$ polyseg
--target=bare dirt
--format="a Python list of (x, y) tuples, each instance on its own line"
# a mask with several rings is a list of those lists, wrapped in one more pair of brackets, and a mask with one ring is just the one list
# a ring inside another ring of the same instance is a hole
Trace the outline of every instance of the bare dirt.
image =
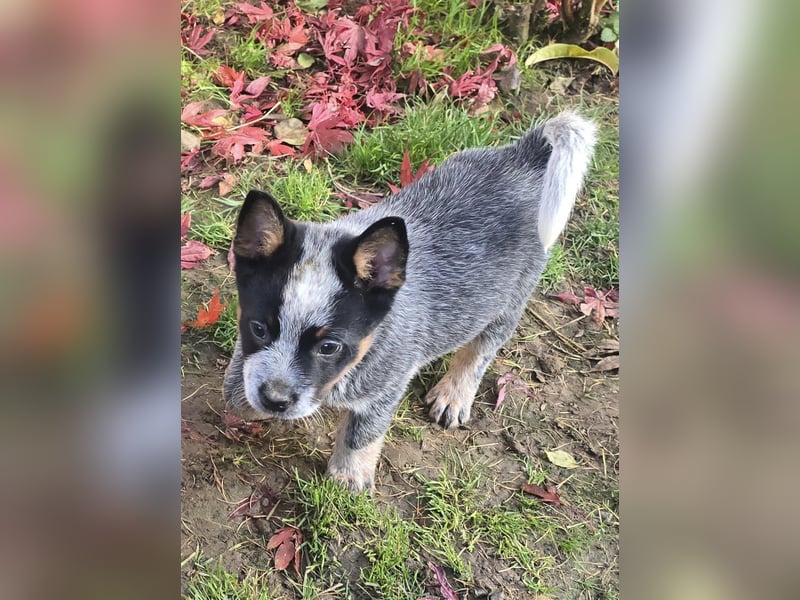
[[(558, 592), (544, 596), (531, 595), (522, 584), (518, 570), (480, 548), (463, 555), (473, 568), (473, 582), (463, 597), (521, 598), (607, 598), (606, 590), (617, 590), (618, 522), (618, 378), (615, 371), (593, 372), (599, 358), (612, 352), (617, 336), (616, 323), (597, 324), (574, 308), (536, 294), (513, 339), (502, 349), (484, 380), (469, 423), (459, 430), (445, 431), (429, 421), (422, 403), (412, 400), (392, 430), (378, 468), (375, 500), (395, 507), (407, 518), (419, 517), (420, 474), (435, 479), (448, 456), (459, 455), (465, 460), (476, 459), (492, 467), (481, 491), (490, 506), (507, 502), (527, 482), (523, 459), (547, 469), (550, 480), (558, 485), (560, 494), (575, 510), (546, 506), (542, 508), (563, 517), (566, 527), (585, 521), (605, 531), (577, 556), (568, 556), (550, 540), (541, 539), (540, 549), (554, 555), (557, 567), (549, 572), (547, 584)], [(228, 414), (220, 393), (226, 358), (212, 342), (198, 342), (183, 345), (182, 565), (184, 580), (192, 575), (192, 557), (219, 557), (228, 571), (244, 574), (270, 565), (265, 543), (273, 532), (268, 520), (230, 518), (238, 503), (262, 484), (279, 494), (293, 484), (294, 468), (304, 478), (323, 471), (332, 446), (336, 415), (328, 412), (299, 422), (261, 421), (243, 428)], [(565, 449), (580, 463), (579, 468), (567, 471), (548, 462), (545, 450)], [(284, 574), (273, 574), (267, 581), (278, 597), (296, 598)], [(364, 557), (351, 549), (339, 557), (345, 569), (356, 579)], [(411, 386), (421, 393), (433, 382), (435, 367)], [(497, 409), (498, 379), (504, 376), (506, 396)], [(603, 593), (582, 584), (589, 579), (602, 582)], [(238, 412), (237, 416), (250, 420), (254, 415)]]

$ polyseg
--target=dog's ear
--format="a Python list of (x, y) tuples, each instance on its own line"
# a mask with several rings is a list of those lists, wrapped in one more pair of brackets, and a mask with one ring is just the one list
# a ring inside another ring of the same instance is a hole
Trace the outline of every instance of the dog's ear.
[(405, 281), (406, 266), (409, 248), (406, 229), (404, 221), (397, 217), (388, 217), (376, 222), (368, 228), (356, 239), (353, 257), (353, 262), (357, 277), (369, 288), (379, 288), (394, 290), (400, 288)]
[(270, 194), (252, 189), (246, 198), (239, 214), (236, 233), (233, 243), (233, 250), (235, 255), (253, 259), (269, 257), (284, 243), (290, 223), (284, 216), (278, 204)]

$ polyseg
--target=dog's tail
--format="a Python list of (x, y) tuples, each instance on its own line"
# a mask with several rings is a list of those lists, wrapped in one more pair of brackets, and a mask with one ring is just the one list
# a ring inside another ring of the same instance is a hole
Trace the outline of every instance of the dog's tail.
[(552, 148), (544, 174), (538, 218), (538, 234), (545, 251), (549, 250), (565, 227), (589, 166), (596, 140), (597, 127), (593, 122), (573, 112), (564, 112), (535, 129), (533, 133), (539, 140), (543, 137)]

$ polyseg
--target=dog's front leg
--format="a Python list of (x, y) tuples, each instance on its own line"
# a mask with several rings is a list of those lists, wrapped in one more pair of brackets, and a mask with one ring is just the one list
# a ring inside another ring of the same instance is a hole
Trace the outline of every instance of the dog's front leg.
[(387, 413), (385, 410), (376, 409), (368, 413), (349, 411), (344, 417), (338, 429), (334, 449), (327, 466), (327, 475), (354, 493), (366, 490), (371, 493), (374, 489), (375, 470), (379, 459), (385, 436), (390, 424), (393, 411)]

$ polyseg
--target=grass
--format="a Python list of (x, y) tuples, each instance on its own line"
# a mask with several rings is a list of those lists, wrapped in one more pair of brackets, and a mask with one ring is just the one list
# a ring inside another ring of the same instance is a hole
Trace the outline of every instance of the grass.
[(387, 181), (397, 183), (404, 153), (408, 151), (412, 167), (417, 168), (424, 159), (437, 166), (452, 154), (469, 147), (495, 145), (511, 140), (514, 132), (512, 128), (498, 125), (489, 115), (469, 116), (467, 109), (446, 101), (440, 100), (429, 104), (418, 103), (408, 106), (404, 117), (395, 123), (378, 126), (372, 129), (362, 128), (356, 131), (354, 143), (350, 145), (341, 157), (332, 159), (332, 166), (337, 177), (366, 183), (384, 185)]
[[(487, 58), (480, 54), (491, 46), (504, 40), (498, 26), (497, 17), (490, 3), (483, 3), (477, 8), (467, 8), (462, 0), (411, 0), (411, 5), (416, 9), (410, 18), (408, 27), (400, 30), (396, 44), (399, 49), (405, 44), (413, 44), (417, 48), (410, 56), (403, 59), (396, 65), (395, 72), (401, 77), (418, 69), (426, 78), (436, 79), (444, 68), (452, 68), (456, 74), (478, 69)], [(424, 46), (436, 44), (436, 50), (431, 53)]]
[(203, 564), (199, 565), (197, 571), (188, 583), (186, 591), (182, 597), (186, 600), (271, 600), (277, 597), (270, 593), (265, 582), (267, 573), (252, 572), (241, 579), (236, 575), (227, 571), (222, 564), (219, 563), (215, 565)]

